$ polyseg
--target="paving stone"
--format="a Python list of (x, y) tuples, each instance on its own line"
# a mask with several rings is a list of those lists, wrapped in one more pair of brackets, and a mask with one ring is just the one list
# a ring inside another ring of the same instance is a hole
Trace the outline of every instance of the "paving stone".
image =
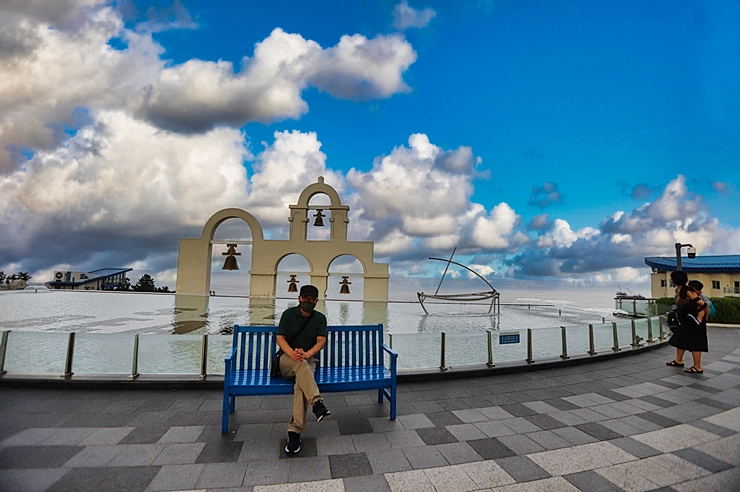
[[(601, 422), (600, 421), (600, 425), (622, 436), (628, 436), (640, 433), (641, 430), (622, 421), (622, 419), (612, 419)], [(654, 427), (659, 428), (658, 425)]]
[[(372, 417), (368, 419), (372, 427), (374, 432), (385, 432), (397, 430), (403, 430), (404, 428), (399, 420), (391, 420), (386, 417)], [(436, 414), (429, 414), (432, 415), (438, 415)]]
[(77, 445), (92, 434), (97, 429), (91, 428), (65, 428), (61, 429), (53, 429), (56, 431), (48, 437), (37, 444), (44, 446), (45, 445), (63, 445), (72, 446)]
[(219, 463), (236, 462), (241, 452), (243, 442), (237, 441), (226, 441), (222, 442), (208, 442), (206, 443), (196, 461), (198, 463)]
[(200, 475), (196, 484), (195, 488), (213, 488), (236, 487), (240, 487), (244, 479), (247, 468), (247, 463), (212, 463), (204, 464), (204, 468)]
[(528, 437), (539, 445), (548, 450), (561, 448), (570, 446), (573, 444), (552, 431), (537, 431), (539, 432), (528, 433), (527, 436)]
[(738, 483), (740, 483), (740, 468), (735, 468), (725, 471), (675, 485), (672, 487), (679, 492), (691, 492), (709, 490), (724, 491), (728, 491), (736, 489)]
[(97, 429), (78, 444), (82, 446), (97, 445), (113, 445), (117, 444), (131, 432), (135, 429), (132, 427), (124, 427), (120, 428), (105, 428)]
[(445, 428), (459, 441), (465, 441), (479, 439), (483, 439), (487, 437), (479, 428), (472, 424), (461, 424), (457, 425), (450, 425)]
[(564, 475), (563, 478), (567, 480), (581, 491), (617, 492), (621, 492), (624, 490), (595, 472), (590, 470), (588, 471), (580, 472)]
[(647, 413), (640, 414), (640, 418), (648, 421), (658, 425), (663, 428), (666, 428), (678, 425), (681, 423), (679, 422), (659, 414), (652, 412), (645, 412)]
[(515, 480), (497, 463), (493, 460), (487, 460), (462, 464), (460, 466), (465, 472), (475, 483), (477, 488), (495, 487), (515, 483)]
[(734, 467), (732, 465), (700, 451), (690, 448), (686, 448), (684, 449), (673, 452), (673, 454), (684, 460), (694, 464), (713, 473), (717, 473)]
[(144, 467), (82, 468), (72, 469), (49, 488), (47, 492), (98, 492), (104, 490), (116, 491), (123, 490), (134, 492), (143, 492), (159, 471), (159, 467), (152, 466)]
[(453, 443), (437, 445), (436, 447), (442, 454), (449, 464), (458, 464), (479, 461), (483, 459), (468, 443), (462, 442)]
[(411, 405), (420, 413), (424, 413), (426, 414), (440, 412), (444, 412), (444, 408), (438, 403), (434, 401), (420, 401), (418, 402), (412, 402)]
[(515, 431), (506, 426), (498, 420), (494, 421), (488, 422), (482, 422), (474, 424), (479, 430), (489, 437), (498, 437), (515, 434)]
[(373, 428), (367, 418), (355, 418), (353, 419), (342, 419), (337, 421), (339, 426), (339, 431), (341, 435), (351, 435), (358, 434), (373, 433)]
[(172, 465), (162, 466), (157, 474), (152, 480), (146, 489), (147, 492), (152, 492), (176, 490), (189, 490), (194, 488), (205, 466), (204, 464), (188, 464), (186, 465)]
[(236, 461), (245, 462), (279, 459), (282, 449), (273, 442), (269, 441), (260, 441), (258, 442), (244, 442), (239, 457)]
[(476, 409), (468, 409), (464, 410), (456, 410), (452, 412), (455, 415), (464, 423), (471, 423), (480, 422), (488, 420), (488, 417)]
[(54, 483), (63, 477), (70, 470), (66, 469), (13, 469), (9, 470), (0, 470), (0, 490), (4, 491), (41, 492), (45, 491)]
[(462, 422), (453, 412), (437, 412), (426, 415), (432, 423), (436, 426), (441, 427), (451, 425), (461, 424)]
[(566, 425), (571, 426), (588, 423), (589, 421), (582, 417), (575, 414), (576, 410), (571, 410), (567, 411), (554, 412), (549, 415), (553, 418), (561, 422)]
[(345, 454), (350, 454), (355, 452), (355, 451), (351, 436), (328, 436), (326, 437), (321, 437), (316, 439), (317, 444), (318, 454), (322, 456)]
[(378, 434), (360, 434), (351, 436), (356, 452), (364, 452), (382, 449), (390, 449), (390, 443), (386, 437), (385, 433)]
[(523, 405), (533, 410), (539, 414), (543, 414), (555, 412), (561, 410), (543, 401), (533, 401), (531, 402), (527, 402), (523, 403)]
[(331, 471), (329, 463), (329, 457), (311, 457), (313, 458), (297, 459), (288, 461), (288, 482), (302, 482), (331, 479)]
[(351, 453), (353, 454), (335, 455), (329, 456), (329, 463), (332, 478), (342, 478), (356, 476), (369, 475), (373, 475), (373, 470), (369, 461), (365, 453)]
[(405, 448), (402, 450), (408, 462), (414, 470), (442, 466), (446, 466), (448, 463), (439, 450), (432, 446), (426, 446), (428, 447), (414, 448)]
[(372, 451), (365, 453), (375, 474), (379, 474), (409, 470), (411, 470), (411, 466), (402, 450), (398, 449), (390, 449), (392, 450)]
[[(197, 439), (196, 442), (217, 442), (234, 441), (236, 437), (237, 433), (236, 431), (231, 431), (224, 434), (221, 433), (221, 427), (219, 422), (219, 425), (212, 425), (206, 426), (202, 432)], [(220, 413), (219, 416), (220, 419)]]
[(344, 490), (355, 492), (390, 492), (390, 488), (384, 476), (382, 475), (370, 475), (366, 476), (362, 476), (348, 477), (344, 479)]
[(268, 461), (253, 461), (248, 464), (243, 482), (243, 486), (249, 486), (271, 484), (285, 484), (288, 480), (288, 461), (282, 461), (270, 460)]
[(466, 442), (485, 460), (517, 456), (516, 453), (497, 438), (488, 438), (486, 439), (474, 440)]
[(630, 437), (625, 437), (611, 440), (610, 443), (631, 454), (641, 459), (661, 454), (659, 451), (645, 444)]
[(517, 482), (527, 482), (551, 477), (548, 473), (526, 456), (515, 456), (497, 459), (495, 461), (503, 470)]
[(511, 435), (509, 436), (502, 436), (498, 438), (503, 444), (519, 455), (533, 453), (546, 450), (540, 445), (525, 435)]
[(459, 492), (473, 490), (477, 488), (476, 484), (467, 474), (461, 466), (447, 466), (446, 467), (428, 468), (423, 471), (436, 490), (441, 491)]
[(681, 449), (694, 446), (717, 439), (716, 435), (706, 431), (682, 423), (681, 425), (667, 429), (663, 429), (656, 431), (635, 435), (633, 438), (656, 449), (665, 453), (669, 453)]
[(609, 429), (598, 423), (587, 423), (585, 424), (577, 425), (576, 428), (592, 436), (598, 440), (606, 440), (624, 437), (620, 434)]
[(151, 465), (165, 447), (163, 444), (136, 444), (132, 445), (120, 445), (116, 446), (116, 454), (107, 464), (107, 466), (146, 466)]
[(515, 417), (524, 417), (538, 414), (536, 411), (524, 405), (519, 403), (504, 405), (500, 405), (501, 408)]
[(402, 430), (383, 433), (393, 449), (396, 448), (417, 447), (426, 445), (418, 433), (418, 431), (423, 429), (415, 430)]
[(415, 429), (431, 427), (436, 427), (427, 416), (423, 414), (415, 414), (413, 415), (406, 415), (397, 417), (401, 422), (405, 429)]
[(453, 443), (458, 441), (445, 427), (433, 427), (431, 428), (420, 428), (415, 431), (427, 445), (435, 445), (440, 444)]
[(702, 420), (697, 420), (699, 421), (690, 422), (689, 425), (693, 426), (712, 433), (722, 437), (726, 437), (734, 434), (736, 431)]
[(25, 469), (38, 468), (42, 466), (45, 468), (56, 468), (62, 466), (85, 448), (78, 446), (15, 446), (0, 449), (0, 469)]
[(423, 470), (412, 470), (385, 474), (385, 477), (391, 491), (394, 492), (436, 492), (435, 488)]
[(564, 427), (567, 425), (545, 413), (540, 415), (536, 415), (525, 417), (524, 418), (531, 423), (544, 430), (547, 430)]
[(565, 411), (572, 410), (580, 408), (572, 403), (561, 398), (551, 398), (553, 399), (544, 400), (543, 403), (546, 403), (557, 409), (561, 411)]
[(174, 444), (158, 445), (163, 448), (151, 463), (153, 465), (170, 465), (191, 464), (195, 463), (206, 443), (172, 443)]
[(173, 426), (160, 438), (158, 442), (163, 444), (176, 443), (195, 442), (203, 431), (204, 427), (202, 426)]
[(145, 427), (137, 427), (127, 435), (120, 441), (120, 444), (150, 444), (157, 443), (170, 427), (158, 426), (147, 426)]

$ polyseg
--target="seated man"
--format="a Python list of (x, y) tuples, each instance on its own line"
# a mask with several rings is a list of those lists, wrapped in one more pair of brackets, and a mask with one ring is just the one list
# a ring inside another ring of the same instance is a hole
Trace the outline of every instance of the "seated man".
[(300, 290), (298, 306), (286, 309), (281, 316), (276, 341), (283, 353), (280, 358), (280, 374), (287, 378), (295, 378), (293, 406), (293, 414), (288, 427), (288, 439), (285, 451), (291, 455), (300, 452), (300, 435), (305, 428), (305, 419), (309, 403), (319, 423), (331, 412), (325, 407), (314, 377), (316, 362), (315, 357), (325, 345), (327, 337), (327, 323), (325, 315), (314, 310), (318, 299), (318, 289), (312, 285), (303, 285)]

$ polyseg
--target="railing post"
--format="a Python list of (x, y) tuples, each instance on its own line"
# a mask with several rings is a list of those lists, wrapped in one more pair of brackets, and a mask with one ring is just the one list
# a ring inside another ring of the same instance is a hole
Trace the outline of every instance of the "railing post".
[(492, 333), (490, 330), (486, 330), (487, 336), (488, 356), (488, 360), (487, 365), (490, 369), (490, 367), (494, 367), (493, 357), (492, 344)]
[(561, 326), (561, 332), (562, 350), (561, 359), (565, 360), (569, 359), (569, 357), (567, 353), (567, 345), (566, 328), (565, 326)]
[(526, 363), (531, 364), (535, 362), (533, 358), (532, 335), (532, 329), (527, 329), (527, 356)]
[(613, 332), (613, 346), (612, 351), (617, 352), (621, 351), (621, 349), (619, 343), (618, 333), (617, 322), (612, 322)]
[(72, 370), (73, 362), (74, 351), (75, 339), (75, 332), (69, 332), (67, 351), (65, 363), (65, 368), (63, 376), (65, 378), (69, 378), (74, 374)]
[(4, 370), (4, 366), (7, 348), (7, 344), (10, 330), (5, 330), (7, 331), (3, 331), (1, 340), (0, 341), (0, 375), (4, 375), (8, 372)]
[(653, 338), (652, 325), (652, 321), (650, 317), (648, 317), (647, 320), (647, 343), (653, 344), (652, 343), (654, 342)]
[(588, 354), (592, 356), (598, 354), (595, 350), (594, 329), (593, 324), (588, 324), (589, 330), (589, 350)]
[(128, 378), (129, 380), (133, 380), (139, 376), (138, 367), (139, 340), (139, 334), (135, 334), (134, 339), (133, 358), (132, 367), (132, 371)]
[(641, 345), (639, 342), (638, 337), (636, 333), (636, 324), (634, 319), (631, 320), (631, 325), (632, 341), (631, 346), (634, 348), (640, 347)]
[(441, 338), (440, 370), (442, 371), (446, 371), (448, 369), (445, 363), (446, 341), (446, 336), (444, 332), (440, 332)]
[(666, 338), (665, 337), (663, 322), (663, 317), (661, 316), (658, 317), (659, 325), (659, 340), (662, 341)]
[(632, 301), (633, 305), (633, 315), (636, 316), (637, 316), (636, 307), (636, 300), (634, 300)]
[(205, 379), (207, 374), (207, 364), (208, 342), (208, 335), (204, 334), (202, 338), (202, 343), (200, 371), (199, 379)]
[(393, 341), (393, 336), (390, 332), (388, 335), (389, 339), (389, 348), (393, 349), (393, 344), (392, 339)]

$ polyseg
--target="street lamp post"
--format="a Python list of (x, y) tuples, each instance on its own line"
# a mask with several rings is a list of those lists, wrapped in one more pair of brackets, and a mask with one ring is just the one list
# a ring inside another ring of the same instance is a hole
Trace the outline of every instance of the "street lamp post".
[(696, 257), (696, 249), (691, 244), (687, 244), (675, 243), (676, 257), (676, 271), (682, 271), (681, 248), (687, 247), (687, 254), (688, 258), (692, 259)]

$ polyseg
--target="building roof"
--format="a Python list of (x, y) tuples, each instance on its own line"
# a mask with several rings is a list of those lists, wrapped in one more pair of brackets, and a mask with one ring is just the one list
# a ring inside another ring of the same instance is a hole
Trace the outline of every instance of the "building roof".
[(132, 268), (112, 268), (108, 267), (106, 268), (100, 269), (88, 272), (88, 277), (89, 278), (73, 282), (57, 281), (48, 282), (47, 284), (53, 286), (76, 286), (98, 281), (99, 279), (110, 277), (115, 275), (132, 271)]
[[(704, 256), (698, 256), (692, 259), (687, 257), (682, 256), (682, 270), (688, 273), (736, 273), (740, 272), (740, 255), (708, 255)], [(676, 257), (645, 257), (645, 263), (655, 269), (665, 271), (676, 271)]]

